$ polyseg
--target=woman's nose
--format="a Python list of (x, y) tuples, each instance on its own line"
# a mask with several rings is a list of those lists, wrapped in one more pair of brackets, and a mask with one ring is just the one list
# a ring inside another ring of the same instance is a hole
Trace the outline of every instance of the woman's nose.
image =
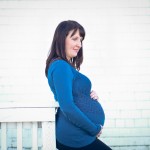
[(78, 47), (81, 47), (82, 46), (81, 41), (78, 41), (77, 44)]

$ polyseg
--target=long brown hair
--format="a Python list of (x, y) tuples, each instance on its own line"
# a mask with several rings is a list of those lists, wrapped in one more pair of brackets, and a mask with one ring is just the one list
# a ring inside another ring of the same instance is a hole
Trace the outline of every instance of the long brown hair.
[(70, 62), (68, 62), (67, 57), (66, 59), (65, 46), (65, 40), (69, 32), (69, 31), (74, 30), (72, 34), (72, 36), (77, 32), (75, 31), (79, 30), (80, 35), (83, 39), (82, 38), (82, 42), (85, 36), (85, 31), (83, 27), (77, 22), (76, 21), (68, 20), (69, 21), (64, 21), (59, 24), (56, 29), (54, 35), (50, 50), (49, 54), (46, 61), (45, 74), (47, 77), (48, 69), (50, 64), (53, 60), (58, 58), (61, 59), (65, 60), (78, 70), (80, 70), (80, 65), (82, 64), (83, 60), (83, 45), (80, 49), (76, 57), (72, 58)]

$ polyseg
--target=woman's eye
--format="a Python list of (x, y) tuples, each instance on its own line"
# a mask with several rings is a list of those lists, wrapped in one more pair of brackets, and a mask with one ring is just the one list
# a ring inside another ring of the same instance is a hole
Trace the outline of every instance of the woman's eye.
[(76, 39), (78, 38), (73, 38), (74, 41), (78, 40)]

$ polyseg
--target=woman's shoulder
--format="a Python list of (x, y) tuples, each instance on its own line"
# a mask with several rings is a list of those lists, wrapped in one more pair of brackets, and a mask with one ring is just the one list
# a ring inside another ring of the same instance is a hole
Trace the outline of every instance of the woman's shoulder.
[(75, 76), (74, 75), (71, 65), (66, 61), (61, 59), (53, 61), (49, 67), (48, 72), (48, 77), (51, 75), (55, 75), (56, 76), (57, 75), (63, 77), (65, 76), (66, 77), (69, 75), (71, 77)]
[(52, 72), (57, 70), (58, 71), (60, 72), (65, 71), (71, 71), (72, 69), (71, 70), (71, 65), (66, 61), (62, 59), (54, 59), (50, 64), (48, 70), (49, 74), (51, 72), (52, 74)]
[(69, 63), (62, 59), (56, 59), (52, 61), (50, 65), (50, 66), (57, 67), (65, 67), (70, 66)]

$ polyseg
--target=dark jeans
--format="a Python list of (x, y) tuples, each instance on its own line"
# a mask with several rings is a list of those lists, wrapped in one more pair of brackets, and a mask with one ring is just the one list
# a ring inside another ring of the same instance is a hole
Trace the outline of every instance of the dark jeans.
[(57, 141), (56, 140), (56, 145), (58, 150), (113, 150), (101, 141), (98, 139), (95, 140), (95, 141), (88, 145), (80, 148), (74, 148), (66, 146), (62, 144)]

